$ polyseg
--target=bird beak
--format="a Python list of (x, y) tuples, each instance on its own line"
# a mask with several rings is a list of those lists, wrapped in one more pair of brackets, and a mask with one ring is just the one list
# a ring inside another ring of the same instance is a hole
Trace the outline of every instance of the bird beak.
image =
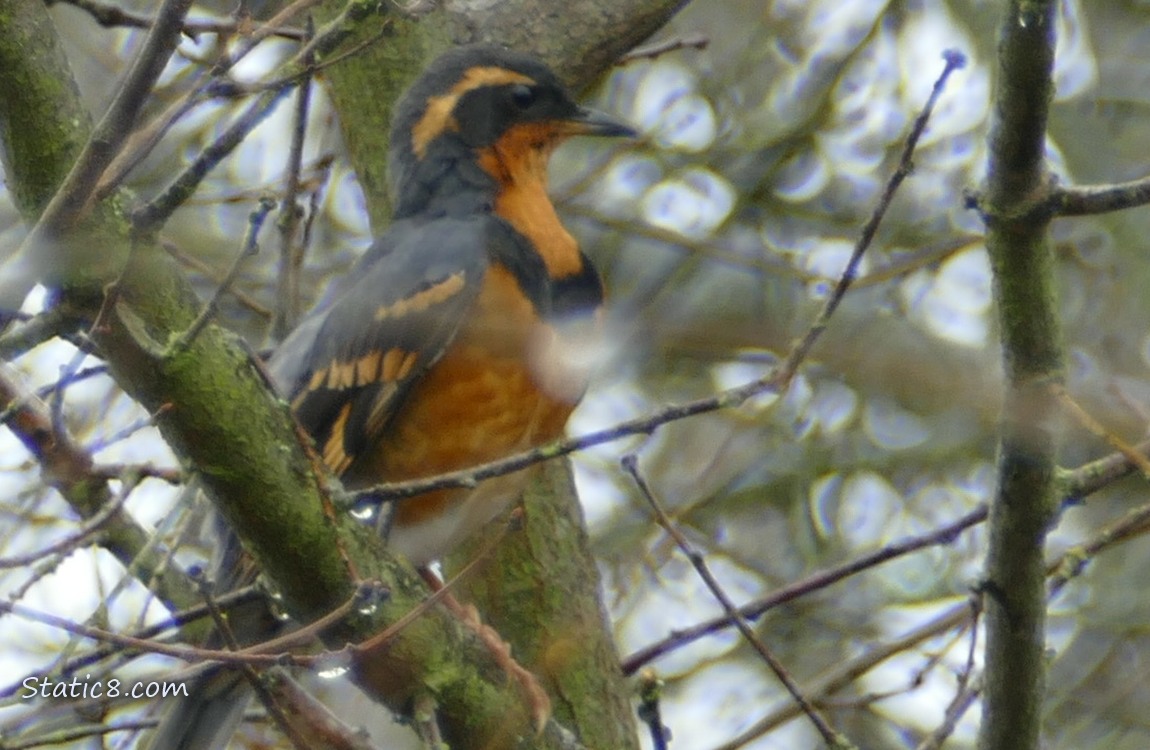
[(639, 132), (621, 120), (602, 112), (587, 108), (580, 108), (577, 115), (568, 121), (570, 135), (585, 135), (635, 138), (639, 137)]

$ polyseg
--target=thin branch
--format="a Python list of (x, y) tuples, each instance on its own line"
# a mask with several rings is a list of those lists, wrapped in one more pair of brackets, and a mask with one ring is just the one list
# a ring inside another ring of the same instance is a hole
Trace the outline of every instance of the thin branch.
[[(138, 130), (113, 162), (109, 165), (95, 191), (96, 200), (105, 197), (121, 183), (128, 173), (149, 154), (173, 125), (202, 101), (212, 97), (225, 95), (221, 89), (237, 89), (234, 83), (224, 83), (221, 78), (255, 48), (259, 42), (273, 34), (274, 30), (299, 13), (316, 4), (318, 0), (296, 0), (248, 35), (237, 51), (223, 57), (212, 66), (208, 78), (169, 106), (145, 127)], [(289, 79), (284, 85), (292, 84)]]
[[(136, 732), (152, 728), (157, 724), (156, 720), (117, 721), (95, 724), (85, 724), (38, 735), (27, 739), (13, 740), (6, 739), (4, 746), (5, 750), (30, 750), (43, 747), (54, 748), (74, 743), (78, 740), (101, 738), (120, 732)], [(107, 746), (117, 746), (108, 741)]]
[(30, 319), (13, 326), (0, 336), (0, 360), (10, 361), (50, 339), (63, 335), (66, 331), (74, 330), (77, 320), (64, 305), (56, 305)]
[(376, 584), (365, 583), (346, 601), (328, 613), (303, 627), (285, 635), (234, 651), (179, 646), (125, 635), (86, 625), (14, 602), (0, 601), (0, 613), (6, 613), (55, 628), (83, 638), (145, 653), (153, 653), (172, 657), (191, 662), (215, 662), (240, 665), (272, 666), (281, 665), (314, 666), (331, 654), (296, 655), (288, 653), (285, 649), (312, 642), (318, 634), (338, 624), (361, 607), (365, 597), (371, 597)]
[(270, 211), (274, 209), (276, 204), (274, 199), (266, 197), (261, 199), (258, 207), (249, 214), (248, 227), (240, 251), (231, 267), (197, 317), (184, 333), (173, 343), (169, 351), (169, 355), (175, 355), (185, 350), (214, 318), (224, 296), (230, 289), (238, 275), (244, 261), (258, 253), (258, 235)]
[[(385, 19), (375, 33), (336, 55), (324, 58), (322, 62), (314, 63), (309, 67), (300, 69), (277, 78), (250, 84), (232, 84), (233, 95), (242, 95), (259, 92), (283, 86), (296, 86), (307, 77), (313, 77), (319, 73), (361, 53), (393, 32), (391, 19)], [(297, 53), (297, 59), (333, 49), (333, 45), (324, 40), (322, 36), (317, 36)], [(223, 91), (216, 94), (222, 96)], [(330, 23), (327, 28), (333, 28)]]
[[(884, 662), (926, 641), (956, 628), (969, 627), (974, 617), (972, 607), (968, 601), (948, 608), (929, 621), (911, 629), (895, 640), (871, 647), (863, 653), (832, 669), (806, 688), (806, 693), (820, 702), (851, 684), (860, 677)], [(800, 715), (800, 710), (793, 702), (789, 701), (760, 719), (744, 732), (712, 750), (736, 750)]]
[(251, 35), (244, 39), (244, 43), (239, 50), (230, 57), (224, 70), (230, 69), (240, 59), (245, 56), (261, 42), (276, 33), (276, 29), (282, 27), (287, 21), (319, 4), (323, 0), (295, 0), (255, 29)]
[(635, 48), (619, 58), (618, 65), (624, 65), (641, 59), (654, 59), (668, 53), (686, 49), (693, 49), (699, 51), (705, 50), (710, 45), (710, 38), (700, 33), (691, 33)]
[[(155, 425), (158, 419), (173, 407), (169, 404), (164, 404), (154, 413), (148, 414), (117, 430), (113, 433), (94, 441), (87, 446), (88, 452), (93, 453), (101, 451), (109, 446), (127, 439), (139, 431)], [(92, 476), (99, 476), (95, 472), (91, 471)]]
[(644, 669), (641, 675), (639, 688), (640, 704), (637, 711), (640, 720), (647, 725), (654, 750), (669, 750), (670, 730), (663, 724), (660, 707), (663, 684), (653, 669)]
[[(92, 474), (92, 458), (75, 443), (67, 432), (54, 432), (50, 412), (41, 401), (23, 387), (19, 377), (9, 365), (0, 362), (0, 403), (13, 413), (5, 422), (39, 463), (46, 480), (62, 494), (81, 517), (90, 518), (111, 503), (112, 494), (105, 480)], [(146, 580), (159, 569), (159, 557), (149, 550), (150, 535), (121, 508), (113, 512), (111, 518), (104, 522), (103, 546), (127, 568), (138, 567)], [(169, 606), (175, 609), (196, 599), (191, 586), (180, 574), (168, 572), (156, 581), (154, 593)]]
[[(301, 186), (301, 173), (311, 96), (312, 78), (309, 71), (299, 82), (292, 134), (279, 220), (280, 246), (277, 301), (271, 334), (273, 341), (282, 341), (298, 321), (301, 306), (299, 284), (300, 272), (304, 257), (305, 247), (297, 238), (301, 208), (296, 204)], [(310, 71), (316, 61), (310, 53), (303, 61), (306, 70)], [(309, 20), (309, 32), (313, 30)]]
[[(131, 12), (120, 7), (92, 0), (49, 0), (53, 3), (61, 3), (73, 6), (89, 14), (96, 23), (107, 28), (121, 27), (147, 29), (152, 28), (156, 21), (153, 17)], [(232, 20), (212, 19), (190, 19), (185, 21), (182, 27), (182, 33), (194, 39), (202, 34), (231, 35), (238, 34), (243, 31), (241, 23)], [(268, 33), (282, 38), (298, 40), (303, 38), (305, 32), (301, 29), (273, 26)]]
[(37, 227), (57, 229), (61, 223), (74, 220), (88, 203), (98, 179), (133, 130), (139, 114), (149, 99), (149, 95), (178, 42), (192, 0), (164, 0), (138, 54), (128, 70), (104, 116), (95, 128), (89, 141), (61, 188), (41, 217)]
[[(174, 629), (208, 616), (207, 605), (199, 604), (174, 614), (161, 622), (130, 633), (131, 637), (148, 642), (168, 630)], [(69, 674), (78, 673), (110, 657), (123, 655), (124, 649), (120, 644), (104, 643), (88, 652), (65, 661), (52, 669), (54, 674)], [(216, 597), (216, 605), (225, 610), (264, 598), (264, 593), (258, 586), (252, 585)], [(18, 680), (0, 689), (0, 700), (6, 700), (16, 695), (23, 685)]]
[(981, 694), (982, 688), (982, 680), (976, 678), (958, 692), (947, 708), (943, 721), (929, 736), (916, 746), (916, 750), (940, 750), (945, 742), (954, 732), (959, 722)]
[(863, 256), (869, 247), (898, 188), (913, 170), (913, 156), (935, 106), (951, 74), (965, 66), (966, 60), (963, 54), (955, 50), (948, 50), (943, 53), (944, 69), (936, 80), (926, 103), (914, 122), (904, 145), (897, 168), (886, 184), (876, 207), (862, 229), (845, 269), (823, 307), (803, 338), (792, 349), (780, 367), (782, 373), (789, 373), (783, 382), (787, 384), (825, 329), (831, 317), (854, 281)]
[(1047, 566), (1047, 574), (1049, 578), (1049, 597), (1057, 596), (1070, 580), (1080, 575), (1088, 563), (1101, 552), (1109, 548), (1146, 534), (1150, 529), (1150, 504), (1145, 504), (1126, 513), (1118, 520), (1105, 526), (1089, 540), (1066, 551), (1058, 560)]
[(344, 723), (325, 705), (298, 684), (285, 670), (274, 669), (260, 680), (270, 701), (277, 706), (277, 716), (282, 716), (284, 723), (280, 728), (291, 740), (294, 746), (302, 750), (321, 748), (328, 750), (379, 750), (366, 734)]
[(1110, 185), (1059, 187), (1055, 186), (1052, 190), (1044, 208), (1058, 216), (1072, 216), (1093, 215), (1139, 207), (1150, 204), (1150, 177), (1137, 180)]
[[(807, 689), (806, 693), (821, 702), (823, 696), (832, 695), (888, 659), (953, 628), (970, 628), (975, 633), (974, 627), (981, 613), (976, 598), (965, 603), (953, 606), (892, 642), (870, 649), (819, 680), (818, 684)], [(1131, 512), (1075, 550), (1071, 550), (1049, 567), (1052, 597), (1061, 587), (1060, 580), (1072, 566), (1080, 570), (1085, 558), (1144, 532), (1150, 524), (1150, 504)], [(735, 750), (796, 717), (798, 710), (794, 704), (789, 704), (761, 719), (752, 727), (714, 750)], [(960, 678), (961, 690), (949, 707), (948, 716), (958, 720), (967, 709), (967, 693), (973, 691), (979, 696), (984, 686), (979, 678), (963, 683)], [(971, 668), (974, 653), (972, 637), (972, 650), (967, 657), (967, 669)], [(945, 722), (934, 734), (946, 731)]]
[[(287, 718), (284, 711), (268, 690), (254, 666), (249, 663), (238, 665), (241, 672), (269, 716), (297, 750), (307, 750), (307, 745)], [(211, 592), (211, 586), (205, 577), (201, 575), (197, 581), (206, 606), (214, 623), (216, 632), (220, 635), (228, 649), (232, 651), (239, 651), (241, 647), (236, 638), (227, 619), (219, 608)]]
[[(210, 98), (243, 95), (246, 88), (224, 79), (225, 75), (263, 40), (273, 33), (277, 23), (285, 22), (298, 13), (315, 4), (318, 0), (297, 0), (266, 23), (258, 27), (246, 37), (238, 50), (223, 56), (212, 65), (206, 79), (177, 99), (145, 126), (134, 132), (122, 151), (105, 171), (95, 191), (94, 197), (98, 200), (105, 197), (118, 187), (127, 175), (148, 156), (173, 125), (187, 114), (197, 105)], [(260, 90), (278, 89), (279, 84), (266, 86)], [(288, 79), (281, 85), (291, 85), (292, 81)]]
[[(1141, 462), (1132, 462), (1127, 452), (1117, 452), (1085, 464), (1075, 469), (1063, 472), (1060, 478), (1064, 499), (1073, 500), (1091, 494), (1102, 489), (1116, 481), (1130, 475)], [(1150, 457), (1150, 440), (1135, 445), (1130, 448), (1143, 458)]]
[(1136, 447), (1125, 442), (1090, 415), (1068, 392), (1065, 387), (1059, 384), (1050, 385), (1053, 394), (1069, 414), (1083, 427), (1101, 439), (1124, 456), (1130, 465), (1137, 468), (1146, 478), (1150, 478), (1150, 460), (1139, 452)]
[(190, 198), (207, 174), (243, 142), (247, 135), (268, 116), (290, 89), (285, 87), (267, 91), (255, 99), (245, 110), (213, 143), (203, 150), (187, 168), (157, 198), (132, 213), (132, 221), (138, 232), (145, 234), (153, 231), (166, 222), (173, 213)]
[[(910, 537), (884, 546), (880, 549), (838, 566), (814, 573), (744, 605), (738, 609), (739, 615), (753, 621), (772, 609), (825, 588), (865, 570), (913, 552), (928, 548), (952, 543), (959, 534), (985, 521), (987, 514), (987, 505), (981, 505), (969, 513), (928, 533)], [(694, 641), (732, 626), (734, 622), (728, 615), (721, 615), (685, 629), (679, 630), (667, 638), (648, 645), (622, 660), (621, 666), (625, 674), (631, 675), (654, 660)]]
[[(888, 561), (922, 549), (951, 543), (958, 534), (984, 522), (988, 514), (988, 505), (981, 504), (968, 514), (929, 532), (900, 540), (841, 565), (812, 574), (746, 604), (739, 608), (740, 615), (752, 620), (777, 607), (836, 583), (858, 573)], [(1062, 473), (1063, 503), (1076, 502), (1105, 488), (1134, 471), (1134, 466), (1124, 453), (1115, 453)], [(734, 624), (728, 616), (720, 615), (687, 628), (678, 630), (666, 638), (652, 643), (621, 660), (621, 667), (625, 674), (632, 675), (651, 662), (675, 650), (706, 636), (725, 630)], [(1110, 530), (1101, 532), (1095, 541), (1069, 552), (1052, 567), (1050, 574), (1068, 579), (1080, 572), (1090, 557), (1102, 548), (1104, 540), (1123, 541), (1142, 528), (1138, 516), (1145, 512), (1150, 520), (1150, 511), (1139, 508)], [(1142, 456), (1150, 455), (1150, 440), (1133, 446)]]
[(742, 635), (772, 671), (819, 733), (828, 747), (849, 747), (848, 743), (842, 735), (832, 728), (805, 696), (788, 671), (756, 634), (709, 569), (702, 554), (694, 548), (666, 513), (638, 469), (635, 454), (627, 454), (620, 462), (632, 478), (654, 513), (657, 524), (667, 532), (695, 569), (698, 575)]
[[(157, 198), (132, 214), (132, 221), (138, 232), (146, 233), (153, 231), (167, 220), (169, 216), (193, 194), (206, 175), (238, 146), (256, 126), (266, 118), (290, 89), (294, 78), (289, 77), (280, 80), (278, 85), (261, 93), (225, 131), (219, 138), (198, 155), (191, 165)], [(313, 54), (322, 54), (335, 48), (350, 32), (347, 20), (351, 11), (349, 7), (317, 33), (316, 37), (301, 49), (288, 65), (302, 66), (301, 61)], [(299, 73), (306, 71), (304, 66)]]
[(91, 537), (99, 533), (103, 526), (118, 515), (131, 492), (135, 489), (138, 478), (126, 478), (120, 490), (112, 500), (83, 523), (80, 529), (52, 544), (40, 548), (28, 554), (9, 557), (0, 557), (0, 569), (20, 567), (31, 565), (50, 555), (66, 555), (88, 543)]
[[(220, 285), (227, 273), (219, 271), (195, 256), (187, 253), (171, 242), (161, 240), (161, 245), (165, 251), (179, 263), (194, 270), (215, 283)], [(233, 284), (229, 290), (231, 295), (246, 309), (263, 318), (272, 318), (273, 310), (264, 304)]]
[(158, 479), (170, 485), (180, 485), (188, 480), (188, 474), (179, 468), (162, 467), (149, 463), (141, 464), (102, 464), (94, 465), (91, 471), (92, 475), (106, 480), (111, 479), (118, 479), (122, 481), (127, 476), (136, 476), (141, 479), (152, 478)]

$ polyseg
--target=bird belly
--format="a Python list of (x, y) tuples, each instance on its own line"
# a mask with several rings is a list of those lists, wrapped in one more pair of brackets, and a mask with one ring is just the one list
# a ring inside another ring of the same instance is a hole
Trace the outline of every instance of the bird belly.
[[(354, 488), (356, 477), (394, 482), (426, 478), (501, 459), (558, 438), (585, 389), (590, 370), (574, 364), (587, 346), (587, 335), (571, 336), (570, 326), (554, 326), (542, 321), (511, 271), (495, 263), (486, 272), (476, 304), (447, 350), (413, 385), (372, 453), (359, 457), (343, 479)], [(397, 501), (390, 538), (391, 544), (418, 565), (436, 559), (508, 507), (521, 494), (531, 475), (529, 469), (489, 479), (471, 488), (448, 488)]]
[[(363, 458), (372, 464), (363, 473), (393, 482), (430, 477), (499, 459), (558, 438), (576, 401), (556, 398), (539, 389), (530, 367), (519, 357), (496, 357), (482, 345), (464, 342), (454, 346), (414, 386), (374, 454)], [(521, 494), (530, 476), (529, 469), (485, 480), (473, 488), (449, 488), (398, 501), (389, 543), (418, 565), (438, 558), (467, 535), (499, 514)]]

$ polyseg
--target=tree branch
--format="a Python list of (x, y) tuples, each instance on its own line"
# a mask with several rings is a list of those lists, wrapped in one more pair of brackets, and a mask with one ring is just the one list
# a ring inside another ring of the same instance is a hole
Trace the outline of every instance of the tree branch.
[(56, 430), (47, 406), (23, 386), (17, 374), (9, 365), (0, 362), (0, 410), (12, 414), (5, 421), (40, 464), (46, 481), (58, 490), (80, 516), (90, 522), (84, 529), (94, 532), (98, 526), (102, 546), (115, 556), (126, 569), (132, 570), (169, 607), (177, 609), (193, 605), (199, 600), (194, 586), (179, 573), (166, 565), (164, 555), (149, 545), (150, 535), (124, 511), (104, 478), (93, 473), (92, 458), (75, 443), (68, 434)]
[(1111, 185), (1055, 187), (1046, 203), (1047, 209), (1059, 216), (1078, 216), (1099, 214), (1143, 206), (1150, 204), (1150, 177), (1137, 180)]
[(136, 120), (160, 74), (178, 43), (184, 20), (193, 0), (164, 0), (140, 49), (122, 80), (112, 101), (83, 148), (17, 253), (3, 264), (0, 277), (7, 277), (0, 289), (0, 307), (15, 309), (35, 283), (43, 281), (53, 286), (90, 284), (114, 266), (118, 259), (111, 253), (89, 253), (87, 258), (72, 257), (77, 248), (63, 240), (66, 232), (88, 216), (91, 207), (89, 203), (99, 178), (132, 132)]
[(1044, 158), (1047, 116), (1051, 97), (1057, 3), (1052, 0), (1013, 0), (1008, 4), (1000, 26), (997, 86), (990, 135), (990, 155), (985, 196), (978, 202), (988, 226), (987, 242), (994, 278), (994, 288), (1007, 382), (1000, 433), (997, 491), (990, 509), (990, 535), (984, 584), (986, 623), (984, 714), (979, 737), (979, 750), (1038, 750), (1044, 689), (1045, 610), (1046, 606), (1044, 544), (1047, 528), (1059, 506), (1055, 459), (1059, 440), (1059, 407), (1050, 385), (1062, 381), (1063, 354), (1054, 289), (1053, 262), (1047, 221), (1031, 210), (1045, 200), (1049, 183)]

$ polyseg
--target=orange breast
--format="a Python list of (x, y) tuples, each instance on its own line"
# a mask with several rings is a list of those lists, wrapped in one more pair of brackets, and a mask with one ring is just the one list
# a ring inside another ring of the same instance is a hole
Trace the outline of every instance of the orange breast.
[[(572, 383), (569, 378), (556, 378), (555, 370), (562, 367), (553, 332), (537, 316), (510, 273), (499, 265), (488, 269), (477, 305), (445, 355), (414, 385), (376, 451), (351, 473), (394, 481), (428, 477), (498, 459), (558, 438), (586, 383)], [(446, 546), (497, 515), (521, 490), (529, 475), (521, 471), (511, 477), (485, 482), (477, 489), (444, 490), (401, 501), (394, 518), (395, 535), (402, 534), (404, 527), (423, 525), (450, 513), (458, 520), (423, 544)], [(423, 553), (402, 549), (412, 559), (439, 556), (444, 550), (434, 549)]]

